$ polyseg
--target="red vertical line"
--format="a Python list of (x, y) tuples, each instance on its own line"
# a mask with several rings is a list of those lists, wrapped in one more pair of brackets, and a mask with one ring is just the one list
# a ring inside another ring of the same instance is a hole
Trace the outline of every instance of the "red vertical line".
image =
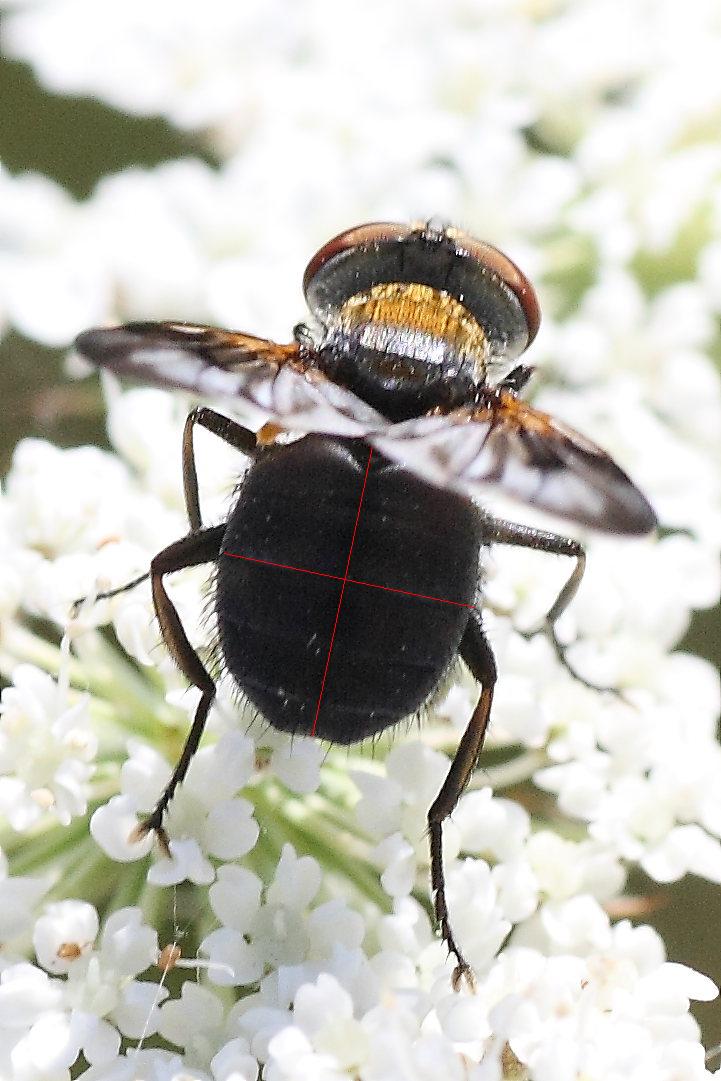
[(324, 671), (315, 715), (311, 731), (312, 737), (315, 733), (328, 672), (331, 654), (337, 629), (338, 621), (349, 570), (352, 553), (354, 545), (372, 457), (372, 447), (370, 450), (357, 512), (350, 546), (332, 633)]

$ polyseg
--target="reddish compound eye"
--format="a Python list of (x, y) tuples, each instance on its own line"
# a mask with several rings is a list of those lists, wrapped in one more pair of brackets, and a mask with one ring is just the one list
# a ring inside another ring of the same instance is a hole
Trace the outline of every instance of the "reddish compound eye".
[(343, 232), (325, 244), (308, 263), (303, 280), (304, 291), (310, 310), (326, 326), (349, 298), (386, 283), (417, 283), (446, 292), (459, 301), (479, 323), (496, 354), (511, 360), (520, 355), (536, 336), (540, 321), (540, 311), (535, 291), (526, 277), (514, 263), (499, 250), (460, 231), (431, 222), (419, 226), (384, 222), (368, 223)]
[(313, 280), (325, 265), (343, 253), (353, 250), (368, 250), (380, 244), (405, 239), (412, 231), (412, 226), (385, 222), (375, 222), (358, 226), (344, 231), (330, 240), (319, 249), (307, 265), (303, 279), (304, 295), (308, 296)]
[(468, 254), (473, 259), (499, 277), (517, 297), (524, 314), (528, 330), (527, 348), (535, 338), (538, 332), (541, 317), (540, 308), (536, 292), (528, 278), (511, 259), (498, 249), (488, 243), (478, 240), (460, 231), (449, 229), (448, 233)]

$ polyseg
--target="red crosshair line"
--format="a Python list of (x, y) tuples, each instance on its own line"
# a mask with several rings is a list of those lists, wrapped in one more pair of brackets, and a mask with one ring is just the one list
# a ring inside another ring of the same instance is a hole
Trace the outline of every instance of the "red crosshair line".
[(369, 454), (344, 573), (343, 577), (306, 568), (252, 557), (226, 551), (221, 554), (233, 558), (332, 579), (342, 583), (341, 590), (338, 603), (314, 719), (310, 734), (314, 736), (322, 701), (345, 588), (347, 582), (386, 591), (461, 607), (472, 608), (472, 605), (435, 596), (422, 594), (365, 581), (350, 578), (348, 574), (355, 541), (373, 453), (372, 447)]
[(341, 606), (346, 585), (349, 567), (355, 540), (372, 457), (372, 447), (370, 450), (357, 511), (343, 579), (336, 614), (326, 661), (314, 719), (310, 735), (314, 735), (320, 710), (321, 703), (326, 681), (333, 646), (337, 628)]

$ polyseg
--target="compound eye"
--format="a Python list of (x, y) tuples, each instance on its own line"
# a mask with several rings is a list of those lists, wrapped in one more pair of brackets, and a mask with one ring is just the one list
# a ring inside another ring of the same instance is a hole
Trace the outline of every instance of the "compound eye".
[(528, 337), (525, 348), (529, 346), (538, 333), (541, 317), (540, 308), (536, 292), (529, 280), (516, 264), (501, 251), (488, 243), (478, 240), (459, 230), (449, 229), (448, 233), (463, 250), (483, 268), (500, 279), (518, 299), (526, 321)]
[[(374, 222), (354, 227), (339, 234), (321, 247), (307, 264), (303, 279), (304, 295), (312, 311), (322, 318), (329, 306), (334, 307), (347, 298), (347, 288), (334, 289), (335, 268), (346, 265), (349, 257), (378, 249), (389, 242), (403, 240), (411, 233), (411, 226), (386, 222)], [(341, 278), (345, 286), (345, 275), (341, 273)]]

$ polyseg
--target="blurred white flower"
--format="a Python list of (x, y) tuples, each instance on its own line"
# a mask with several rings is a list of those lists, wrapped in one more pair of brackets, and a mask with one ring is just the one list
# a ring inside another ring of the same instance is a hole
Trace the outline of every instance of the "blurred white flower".
[[(715, 994), (714, 986), (686, 968), (664, 963), (662, 950), (641, 950), (628, 924), (620, 924), (616, 935), (610, 934), (608, 943), (584, 958), (568, 956), (545, 957), (533, 950), (508, 950), (486, 986), (493, 1027), (499, 1041), (507, 1040), (514, 1055), (529, 1066), (532, 1076), (542, 1081), (560, 1077), (569, 1081), (580, 1074), (591, 1078), (659, 1076), (683, 1063), (681, 1076), (702, 1079), (706, 1076), (696, 1040), (696, 1025), (684, 1009), (689, 995), (704, 999)], [(658, 1031), (664, 1031), (664, 1040), (658, 1042)]]
[(0, 698), (0, 811), (16, 830), (26, 830), (48, 812), (65, 826), (74, 817), (85, 813), (97, 747), (97, 739), (91, 727), (87, 700), (82, 698), (71, 705), (66, 701), (61, 687), (46, 673), (30, 665), (21, 665), (15, 669), (13, 685), (5, 688)]
[(23, 939), (32, 930), (38, 903), (51, 884), (42, 877), (10, 875), (7, 858), (0, 850), (0, 933), (3, 943), (3, 953), (5, 960), (18, 960), (17, 951), (24, 945)]

